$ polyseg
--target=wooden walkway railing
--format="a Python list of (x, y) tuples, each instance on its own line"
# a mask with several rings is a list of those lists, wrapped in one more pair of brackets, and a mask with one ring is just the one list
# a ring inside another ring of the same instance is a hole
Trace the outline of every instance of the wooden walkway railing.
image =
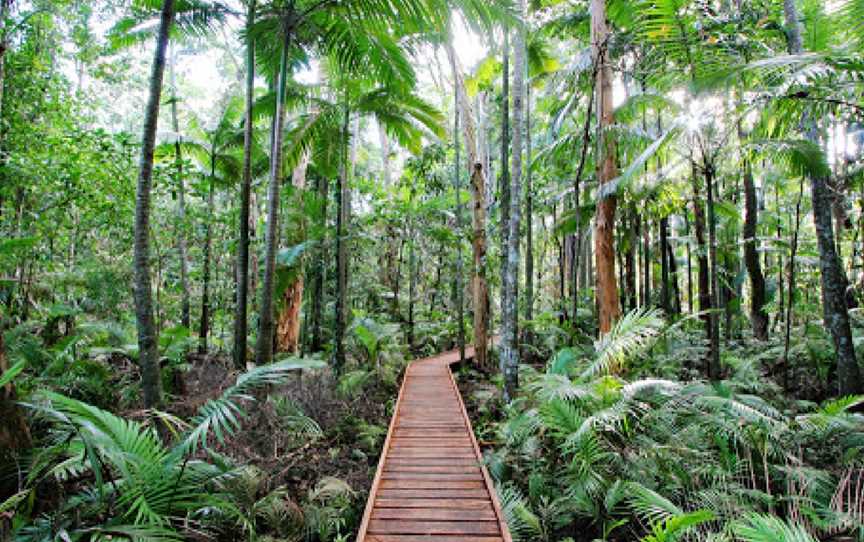
[[(462, 399), (449, 368), (451, 364), (459, 361), (459, 351), (450, 351), (431, 358), (416, 360), (407, 368), (367, 504), (357, 540), (361, 542), (512, 542), (487, 470), (481, 463), (481, 455)], [(466, 349), (466, 358), (473, 357), (473, 347)]]

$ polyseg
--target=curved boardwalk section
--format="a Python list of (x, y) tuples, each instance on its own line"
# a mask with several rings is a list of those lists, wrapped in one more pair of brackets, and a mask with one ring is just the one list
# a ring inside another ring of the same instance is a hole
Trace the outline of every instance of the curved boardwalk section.
[[(462, 400), (449, 368), (451, 364), (459, 361), (459, 351), (452, 351), (434, 357), (413, 361), (407, 369), (370, 493), (357, 542), (512, 542), (492, 484), (485, 468), (481, 463), (481, 454)], [(466, 351), (466, 358), (474, 355), (470, 346)]]

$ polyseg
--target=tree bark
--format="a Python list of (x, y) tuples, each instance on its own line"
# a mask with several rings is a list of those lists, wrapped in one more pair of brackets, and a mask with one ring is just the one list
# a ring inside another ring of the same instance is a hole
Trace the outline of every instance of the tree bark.
[(175, 65), (176, 61), (175, 54), (171, 54), (171, 60), (169, 68), (170, 85), (172, 89), (171, 108), (171, 114), (172, 128), (175, 138), (174, 148), (175, 152), (175, 163), (177, 191), (177, 203), (176, 210), (178, 226), (177, 241), (181, 288), (181, 324), (188, 329), (191, 327), (191, 298), (188, 277), (188, 256), (186, 235), (185, 184), (183, 173), (182, 155), (177, 103), (178, 99), (175, 72)]
[[(324, 301), (324, 289), (327, 255), (325, 246), (323, 242), (317, 250), (313, 276), (311, 318), (311, 341), (310, 348), (312, 352), (320, 352), (323, 348), (322, 325)], [(329, 181), (323, 178), (319, 178), (317, 187), (318, 195), (322, 202), (322, 216), (321, 221), (322, 231), (326, 226), (327, 222), (328, 196)]]
[(502, 317), (503, 315), (505, 277), (508, 263), (507, 259), (511, 194), (509, 154), (511, 133), (510, 126), (510, 70), (509, 66), (510, 52), (509, 29), (505, 28), (503, 32), (502, 71), (501, 140), (500, 156), (501, 170), (499, 185), (500, 200), (499, 204), (500, 212), (500, 222), (501, 282), (502, 286), (501, 295)]
[(669, 282), (668, 243), (668, 217), (664, 217), (659, 220), (660, 238), (660, 243), (661, 277), (661, 307), (666, 314), (671, 314), (671, 308)]
[(347, 323), (347, 300), (348, 256), (345, 238), (347, 229), (348, 211), (348, 151), (350, 133), (350, 112), (346, 103), (343, 114), (342, 139), (342, 150), (340, 164), (340, 169), (336, 191), (336, 211), (337, 215), (336, 232), (336, 301), (334, 311), (334, 350), (333, 365), (337, 374), (341, 374), (346, 361), (346, 356), (344, 340)]
[[(526, 193), (525, 214), (526, 223), (525, 227), (526, 243), (525, 266), (525, 286), (524, 317), (527, 322), (531, 322), (533, 318), (534, 290), (534, 247), (533, 224), (533, 203), (532, 154), (531, 123), (531, 85), (530, 77), (525, 86), (525, 144), (526, 150), (525, 169), (525, 189)], [(529, 324), (523, 332), (522, 341), (529, 345), (532, 341), (532, 332)]]
[(704, 173), (705, 177), (707, 198), (706, 205), (708, 217), (708, 250), (710, 265), (710, 305), (712, 309), (709, 315), (709, 341), (710, 347), (708, 365), (708, 377), (712, 380), (719, 380), (721, 375), (720, 356), (719, 323), (719, 316), (713, 308), (719, 308), (719, 291), (716, 230), (716, 221), (714, 201), (714, 170), (712, 164), (704, 164), (705, 168)]
[(489, 296), (486, 275), (486, 223), (485, 190), (486, 181), (483, 164), (478, 153), (475, 137), (475, 129), (472, 109), (466, 93), (464, 80), (460, 69), (455, 51), (451, 43), (445, 41), (444, 45), (448, 55), (456, 84), (459, 90), (457, 94), (460, 104), (460, 110), (471, 181), (473, 213), (473, 236), (472, 240), (474, 269), (474, 275), (472, 281), (472, 291), (474, 315), (473, 333), (474, 337), (475, 363), (480, 367), (488, 369), (488, 332)]
[[(518, 335), (518, 282), (520, 262), (521, 187), (523, 171), (522, 155), (524, 140), (524, 107), (526, 60), (525, 26), (519, 26), (516, 30), (514, 45), (512, 163), (512, 176), (510, 180), (509, 203), (506, 262), (502, 287), (502, 332), (500, 365), (504, 380), (504, 400), (508, 402), (514, 398), (518, 387), (518, 366), (520, 362)], [(526, 11), (525, 0), (518, 0), (517, 5), (520, 15), (524, 18)], [(507, 109), (508, 105), (505, 99), (503, 108)], [(505, 81), (508, 76), (505, 72)]]
[(455, 193), (455, 215), (457, 235), (456, 239), (457, 245), (455, 279), (457, 311), (457, 342), (460, 354), (460, 362), (465, 362), (465, 341), (464, 305), (463, 262), (462, 246), (463, 220), (461, 197), (462, 184), (460, 166), (460, 128), (459, 93), (461, 89), (458, 83), (454, 80), (454, 108), (453, 112), (454, 118), (453, 136), (454, 146), (454, 177), (453, 181)]
[[(708, 249), (706, 239), (704, 209), (700, 200), (700, 193), (698, 185), (697, 173), (694, 168), (692, 181), (693, 185), (694, 228), (697, 246), (697, 286), (700, 317), (704, 325), (707, 340), (710, 344), (712, 340), (711, 333), (712, 324), (710, 318), (711, 304), (710, 281), (708, 258)], [(706, 360), (706, 376), (710, 370), (710, 360)]]
[[(597, 164), (597, 178), (600, 186), (613, 180), (617, 175), (615, 142), (607, 130), (614, 122), (614, 113), (612, 97), (612, 73), (608, 57), (608, 47), (611, 33), (607, 25), (605, 0), (591, 0), (590, 4), (592, 49), (596, 67), (596, 82), (595, 87), (598, 115), (598, 146), (600, 157)], [(617, 281), (615, 270), (615, 245), (614, 234), (617, 199), (613, 194), (598, 201), (594, 225), (594, 239), (596, 266), (596, 279), (599, 332), (604, 334), (609, 332), (614, 322), (620, 315)]]
[(750, 163), (745, 158), (743, 180), (745, 207), (745, 217), (743, 229), (744, 243), (744, 258), (749, 278), (751, 290), (750, 309), (751, 320), (754, 336), (757, 340), (764, 341), (768, 339), (768, 315), (764, 308), (766, 301), (766, 285), (759, 258), (757, 247), (758, 208), (756, 192)]
[(287, 57), (290, 37), (286, 35), (282, 44), (277, 90), (276, 105), (273, 120), (270, 168), (269, 176), (267, 226), (265, 237), (265, 265), (260, 302), (259, 329), (256, 345), (256, 364), (261, 365), (268, 364), (272, 361), (273, 353), (274, 318), (274, 297), (276, 274), (276, 258), (279, 241), (279, 227), (280, 185), (282, 181), (282, 163), (285, 111), (285, 96), (288, 73)]
[(160, 22), (149, 85), (149, 94), (145, 113), (141, 152), (136, 192), (133, 269), (134, 273), (134, 295), (139, 352), (139, 363), (142, 373), (142, 390), (145, 407), (150, 408), (160, 406), (162, 390), (158, 346), (158, 334), (155, 324), (151, 285), (149, 238), (149, 226), (153, 163), (158, 117), (170, 32), (174, 17), (175, 0), (164, 0), (160, 16)]
[(247, 355), (247, 346), (248, 324), (247, 318), (249, 290), (250, 209), (252, 176), (253, 118), (255, 65), (254, 42), (248, 32), (255, 20), (256, 0), (247, 0), (246, 40), (246, 60), (244, 134), (242, 176), (240, 195), (239, 239), (237, 250), (236, 296), (234, 327), (233, 361), (236, 368), (241, 369), (245, 368)]
[(198, 352), (203, 355), (207, 352), (210, 327), (211, 312), (210, 299), (211, 262), (212, 244), (212, 226), (215, 210), (214, 186), (215, 182), (215, 149), (211, 149), (211, 167), (209, 183), (208, 202), (207, 206), (208, 212), (208, 219), (205, 226), (205, 242), (204, 251), (203, 274), (202, 305), (199, 332), (199, 343)]
[[(276, 332), (276, 347), (278, 352), (295, 354), (299, 352), (300, 337), (301, 312), (304, 290), (304, 277), (302, 271), (298, 271), (296, 278), (287, 287), (283, 293), (283, 303), (277, 319)], [(306, 183), (306, 173), (309, 159), (308, 154), (304, 154), (292, 173), (292, 183), (294, 187), (301, 191), (305, 189)], [(305, 227), (300, 227), (299, 231), (305, 231)]]
[[(837, 252), (832, 224), (832, 198), (829, 192), (827, 179), (820, 175), (810, 175), (811, 193), (815, 228), (820, 259), (820, 266), (824, 325), (831, 333), (837, 358), (838, 395), (842, 396), (860, 393), (862, 389), (861, 377), (854, 349), (846, 299), (846, 288), (847, 282), (840, 257)], [(803, 50), (801, 34), (796, 5), (793, 0), (784, 0), (784, 12), (787, 29), (788, 47), (791, 54), (800, 54)], [(805, 135), (813, 144), (818, 144), (816, 126), (812, 119), (804, 118), (803, 122), (805, 126)]]

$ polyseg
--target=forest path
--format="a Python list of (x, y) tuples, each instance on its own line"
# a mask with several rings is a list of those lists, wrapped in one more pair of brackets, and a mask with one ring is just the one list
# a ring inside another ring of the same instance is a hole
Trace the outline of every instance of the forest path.
[[(485, 466), (460, 394), (449, 366), (460, 361), (459, 351), (455, 350), (412, 362), (407, 369), (367, 503), (357, 542), (512, 542), (495, 491)], [(473, 347), (466, 347), (465, 359), (473, 357)]]

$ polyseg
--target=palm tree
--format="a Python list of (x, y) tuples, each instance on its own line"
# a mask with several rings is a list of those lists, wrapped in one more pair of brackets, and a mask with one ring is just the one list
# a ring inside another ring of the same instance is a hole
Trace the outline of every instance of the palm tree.
[(160, 101), (169, 35), (174, 16), (174, 0), (163, 0), (150, 80), (148, 101), (145, 111), (141, 153), (136, 193), (133, 270), (134, 274), (134, 293), (139, 351), (139, 363), (142, 374), (142, 388), (145, 406), (149, 408), (161, 404), (161, 377), (159, 365), (158, 340), (154, 316), (151, 287), (149, 237), (150, 194), (152, 185), (153, 160)]
[[(595, 88), (597, 104), (599, 149), (600, 155), (597, 160), (597, 178), (601, 186), (617, 177), (617, 170), (615, 162), (615, 142), (608, 129), (614, 124), (612, 94), (612, 74), (609, 57), (609, 50), (611, 33), (607, 23), (605, 0), (591, 0), (590, 8), (591, 22), (591, 41), (595, 75)], [(615, 247), (614, 238), (616, 199), (613, 195), (603, 198), (597, 205), (594, 227), (594, 246), (596, 262), (596, 284), (599, 315), (599, 330), (601, 334), (608, 333), (614, 322), (620, 315), (619, 297), (615, 267)]]
[[(525, 129), (524, 122), (526, 59), (527, 52), (525, 36), (526, 32), (524, 23), (517, 26), (514, 44), (513, 123), (512, 146), (512, 176), (510, 180), (511, 186), (509, 191), (510, 205), (506, 248), (502, 290), (502, 313), (501, 372), (504, 377), (504, 398), (508, 401), (514, 397), (518, 383), (519, 348), (518, 339), (518, 295), (517, 291), (519, 272), (520, 252), (521, 187), (523, 171), (522, 155)], [(526, 5), (524, 0), (518, 0), (519, 16), (526, 17)]]
[[(835, 242), (832, 222), (831, 199), (827, 182), (828, 171), (809, 175), (810, 182), (814, 222), (819, 253), (824, 322), (832, 336), (837, 357), (838, 395), (843, 396), (860, 393), (863, 387), (854, 346), (846, 301), (846, 291), (847, 281)], [(784, 12), (789, 52), (793, 55), (800, 55), (803, 51), (803, 43), (797, 9), (793, 0), (784, 0)], [(818, 132), (814, 120), (805, 115), (803, 122), (806, 138), (818, 149)]]
[(233, 354), (234, 366), (241, 369), (246, 365), (247, 347), (247, 318), (249, 281), (250, 209), (252, 174), (252, 153), (254, 142), (253, 112), (255, 77), (255, 40), (250, 34), (256, 15), (256, 0), (247, 0), (246, 33), (246, 44), (244, 102), (243, 160), (240, 199), (239, 235), (237, 253), (236, 291)]
[(154, 154), (159, 111), (169, 39), (175, 20), (175, 15), (180, 15), (177, 28), (184, 33), (203, 33), (210, 29), (215, 22), (221, 21), (226, 11), (221, 5), (204, 3), (197, 0), (162, 0), (161, 6), (157, 0), (141, 0), (132, 6), (137, 10), (133, 15), (118, 22), (112, 30), (111, 35), (116, 45), (126, 45), (137, 42), (152, 36), (152, 28), (145, 23), (152, 19), (157, 8), (159, 24), (156, 28), (156, 44), (149, 83), (147, 104), (145, 109), (139, 172), (136, 189), (134, 232), (133, 284), (139, 351), (139, 363), (142, 374), (142, 389), (145, 406), (152, 407), (161, 404), (161, 375), (159, 366), (158, 335), (154, 314), (151, 286), (149, 232), (150, 204)]
[[(382, 81), (402, 79), (413, 83), (413, 75), (397, 44), (390, 35), (394, 27), (420, 27), (431, 24), (440, 16), (444, 5), (433, 3), (428, 5), (418, 0), (407, 2), (390, 2), (386, 0), (368, 0), (341, 3), (311, 0), (302, 2), (275, 1), (262, 8), (250, 34), (259, 49), (259, 56), (276, 75), (276, 100), (273, 121), (268, 200), (267, 230), (265, 241), (265, 266), (260, 305), (259, 331), (256, 346), (256, 363), (267, 363), (273, 358), (274, 296), (278, 234), (278, 219), (279, 185), (283, 176), (284, 130), (288, 81), (299, 64), (306, 61), (310, 50), (315, 50), (346, 74), (368, 72), (369, 76)], [(280, 36), (275, 55), (268, 37)], [(295, 151), (294, 160), (300, 158)]]

